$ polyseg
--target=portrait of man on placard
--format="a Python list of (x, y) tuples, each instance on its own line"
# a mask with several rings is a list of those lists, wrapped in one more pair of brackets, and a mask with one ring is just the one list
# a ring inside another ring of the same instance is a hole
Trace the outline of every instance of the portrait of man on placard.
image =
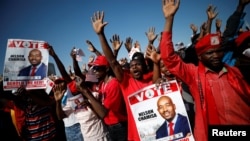
[(47, 86), (47, 81), (49, 65), (49, 60), (48, 43), (44, 41), (39, 40), (19, 39), (8, 39), (5, 57), (4, 66), (4, 71), (3, 75), (4, 79), (4, 90), (13, 90), (17, 89), (22, 85), (24, 85), (26, 89), (45, 89)]
[(42, 61), (43, 55), (42, 57), (42, 52), (38, 49), (33, 49), (29, 51), (28, 59), (30, 63), (30, 65), (26, 67), (21, 69), (19, 72), (18, 76), (32, 76), (30, 77), (38, 76), (34, 78), (38, 79), (42, 79), (46, 77), (47, 75), (47, 69), (48, 69), (47, 65), (45, 65)]
[[(187, 137), (191, 135), (190, 127), (189, 125), (188, 118), (185, 116), (181, 114), (176, 112), (176, 107), (171, 98), (171, 97), (164, 95), (159, 98), (157, 102), (157, 109), (162, 118), (166, 119), (165, 120), (159, 128), (157, 129), (156, 134), (156, 139), (163, 138), (161, 137), (173, 136), (179, 134), (182, 134), (180, 137)], [(179, 136), (180, 135), (176, 138), (180, 139)]]

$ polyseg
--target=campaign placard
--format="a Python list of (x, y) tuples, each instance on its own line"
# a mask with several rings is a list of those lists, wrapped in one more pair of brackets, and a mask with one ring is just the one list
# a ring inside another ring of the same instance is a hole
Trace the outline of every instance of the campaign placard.
[[(133, 94), (131, 94), (128, 98), (130, 106), (136, 125), (141, 141), (155, 141), (153, 140), (162, 141), (172, 140), (185, 141), (194, 141), (193, 135), (188, 117), (186, 110), (180, 91), (178, 84), (175, 79), (162, 84), (158, 87), (154, 84), (151, 85), (139, 90)], [(175, 121), (174, 129), (176, 130), (173, 135), (169, 135), (168, 131), (167, 120), (172, 119), (170, 118), (175, 117), (173, 121)], [(172, 101), (172, 105), (164, 100), (169, 100), (167, 101)], [(174, 114), (175, 116), (170, 117)]]
[(6, 55), (5, 55), (3, 75), (3, 89), (6, 90), (14, 90), (18, 88), (22, 85), (26, 85), (26, 89), (46, 89), (48, 80), (46, 79), (48, 70), (48, 59), (49, 61), (48, 44), (44, 41), (33, 40), (21, 39), (8, 39), (7, 44)]

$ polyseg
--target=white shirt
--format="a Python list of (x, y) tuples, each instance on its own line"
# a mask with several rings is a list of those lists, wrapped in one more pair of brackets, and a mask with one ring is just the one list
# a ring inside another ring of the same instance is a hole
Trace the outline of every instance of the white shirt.
[(67, 88), (67, 89), (65, 93), (64, 92), (64, 96), (63, 99), (66, 100), (66, 103), (63, 103), (65, 101), (62, 101), (62, 107), (63, 110), (67, 116), (67, 117), (63, 119), (64, 123), (65, 128), (66, 127), (69, 127), (77, 123), (79, 123), (75, 115), (74, 109), (72, 108), (71, 103), (69, 100), (70, 97), (74, 97), (73, 96), (68, 87)]

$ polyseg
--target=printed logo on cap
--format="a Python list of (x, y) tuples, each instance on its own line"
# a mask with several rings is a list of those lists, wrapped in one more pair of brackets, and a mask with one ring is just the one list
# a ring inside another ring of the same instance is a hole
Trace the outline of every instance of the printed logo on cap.
[(213, 45), (218, 45), (220, 42), (218, 36), (214, 36), (210, 38), (210, 44)]

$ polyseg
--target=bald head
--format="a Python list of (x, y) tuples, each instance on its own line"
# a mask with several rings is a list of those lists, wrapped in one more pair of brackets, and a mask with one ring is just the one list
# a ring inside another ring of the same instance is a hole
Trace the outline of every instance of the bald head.
[(157, 102), (157, 108), (159, 109), (157, 109), (159, 113), (162, 117), (168, 121), (171, 121), (174, 117), (176, 113), (176, 111), (175, 113), (176, 107), (172, 100), (169, 96), (163, 96), (159, 98)]
[(30, 63), (32, 66), (36, 66), (40, 64), (42, 60), (42, 54), (40, 50), (38, 49), (34, 49), (30, 51), (29, 54), (28, 58)]

